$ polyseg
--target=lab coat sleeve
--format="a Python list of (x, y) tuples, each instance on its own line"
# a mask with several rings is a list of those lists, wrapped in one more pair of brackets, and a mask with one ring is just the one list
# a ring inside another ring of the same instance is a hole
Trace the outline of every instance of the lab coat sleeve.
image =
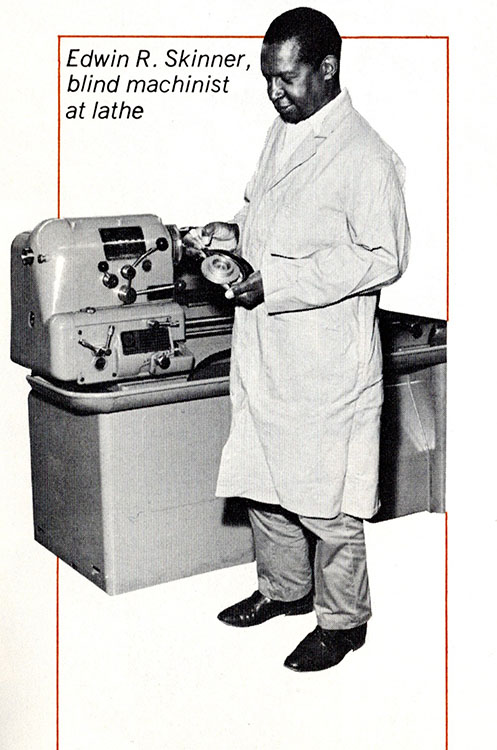
[(244, 204), (234, 217), (232, 221), (238, 225), (240, 234), (239, 249), (241, 248), (243, 236), (243, 232), (246, 220), (250, 207), (251, 199), (255, 189), (256, 184), (260, 176), (264, 171), (264, 165), (273, 142), (278, 126), (278, 122), (279, 118), (276, 119), (268, 130), (266, 134), (264, 145), (258, 160), (256, 170), (247, 184), (244, 195)]
[(246, 187), (244, 197), (244, 203), (240, 210), (236, 214), (232, 220), (232, 222), (238, 225), (239, 229), (239, 234), (240, 242), (243, 235), (244, 226), (249, 209), (250, 205), (250, 199), (253, 187), (255, 176), (255, 174), (249, 182)]
[(394, 163), (365, 165), (355, 179), (350, 181), (344, 203), (344, 220), (347, 230), (338, 240), (323, 243), (317, 248), (302, 248), (298, 253), (292, 252), (285, 256), (285, 247), (265, 255), (261, 266), (266, 308), (269, 314), (307, 309), (329, 305), (351, 296), (374, 291), (395, 281), (403, 272), (407, 265), (409, 242), (409, 231), (400, 179)]

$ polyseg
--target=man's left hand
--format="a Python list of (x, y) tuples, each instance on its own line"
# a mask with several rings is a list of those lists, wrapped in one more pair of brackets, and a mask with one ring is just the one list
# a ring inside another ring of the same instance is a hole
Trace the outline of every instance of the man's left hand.
[(245, 281), (232, 285), (227, 291), (225, 295), (227, 299), (233, 299), (238, 304), (242, 305), (248, 309), (252, 309), (264, 301), (264, 293), (262, 277), (260, 271), (256, 271), (249, 276)]

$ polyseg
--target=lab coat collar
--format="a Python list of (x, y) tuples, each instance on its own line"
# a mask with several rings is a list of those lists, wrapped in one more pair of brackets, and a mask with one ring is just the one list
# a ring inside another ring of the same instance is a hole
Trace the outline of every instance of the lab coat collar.
[[(271, 173), (267, 186), (267, 190), (272, 189), (291, 172), (314, 155), (322, 140), (327, 138), (340, 124), (343, 120), (352, 110), (352, 104), (347, 89), (343, 89), (339, 95), (314, 115), (310, 119), (320, 114), (315, 133), (313, 122), (313, 128), (295, 150), (288, 160), (279, 170)], [(270, 163), (275, 164), (276, 160), (275, 156), (279, 147), (280, 140), (283, 136), (284, 123), (280, 119), (269, 157)]]
[(352, 109), (352, 103), (348, 91), (345, 87), (338, 95), (310, 118), (316, 137), (326, 137), (336, 129)]

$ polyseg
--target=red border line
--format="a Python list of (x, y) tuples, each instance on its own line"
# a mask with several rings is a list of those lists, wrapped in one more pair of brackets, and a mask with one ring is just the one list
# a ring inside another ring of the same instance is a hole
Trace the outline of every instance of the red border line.
[[(450, 200), (449, 196), (450, 176), (450, 49), (449, 38), (447, 35), (446, 44), (446, 69), (447, 73), (446, 86), (446, 136), (446, 206), (447, 214), (446, 237), (446, 308), (447, 323), (449, 320), (449, 281), (450, 267), (449, 263), (450, 245)], [(445, 749), (449, 750), (449, 646), (448, 642), (449, 628), (448, 595), (448, 582), (449, 578), (448, 561), (448, 546), (449, 542), (448, 531), (448, 514), (446, 511), (445, 518)]]
[(59, 559), (57, 556), (56, 565), (56, 749), (59, 750)]
[[(263, 35), (162, 35), (120, 35), (104, 34), (100, 35), (92, 34), (62, 34), (58, 38), (80, 38), (111, 39), (115, 38), (138, 39), (264, 39)], [(407, 35), (403, 36), (399, 35), (360, 35), (352, 36), (342, 35), (342, 39), (360, 39), (364, 40), (368, 39), (415, 40), (421, 40), (425, 39), (434, 40), (448, 40), (448, 36), (444, 35), (439, 36), (435, 35)]]
[[(59, 677), (60, 673), (59, 666), (59, 658), (60, 654), (59, 645), (60, 620), (59, 615), (60, 600), (59, 573), (59, 559), (57, 556), (56, 563), (56, 750), (59, 750), (59, 727), (60, 723), (59, 718), (60, 703), (59, 698)], [(57, 93), (58, 110), (57, 119), (57, 218), (60, 218), (60, 194), (61, 196), (60, 183), (61, 151), (61, 37), (58, 35), (58, 54), (57, 77), (58, 86)]]
[(449, 36), (446, 39), (446, 68), (447, 72), (446, 87), (447, 106), (446, 113), (446, 205), (447, 213), (446, 236), (446, 251), (447, 255), (446, 264), (446, 312), (447, 322), (449, 319), (449, 238), (450, 234), (449, 207), (449, 161), (450, 149), (449, 145), (450, 141), (450, 118), (449, 114), (450, 110), (450, 73)]
[(448, 750), (449, 744), (449, 707), (448, 684), (448, 670), (449, 666), (448, 643), (448, 513), (445, 513), (445, 744), (446, 750)]
[[(93, 34), (81, 35), (62, 34), (58, 36), (58, 90), (57, 98), (58, 104), (57, 127), (57, 217), (60, 218), (61, 170), (61, 38), (86, 39), (90, 38), (99, 39), (249, 39), (262, 39), (263, 35), (113, 35), (109, 34), (97, 35)], [(348, 36), (344, 35), (341, 39), (368, 40), (446, 40), (446, 46), (446, 204), (446, 316), (449, 321), (449, 232), (450, 228), (449, 217), (449, 180), (450, 174), (449, 170), (450, 108), (450, 72), (449, 35), (434, 36), (430, 35), (400, 36), (372, 36), (368, 35)], [(448, 514), (445, 512), (445, 745), (448, 750), (449, 703), (448, 688), (448, 527)], [(59, 608), (60, 604), (59, 587), (59, 557), (56, 563), (56, 748), (59, 750)]]
[(358, 39), (362, 40), (369, 39), (382, 39), (397, 40), (395, 39), (404, 40), (421, 40), (425, 39), (434, 40), (441, 40), (448, 39), (448, 36), (444, 35), (439, 36), (433, 35), (408, 35), (404, 36), (398, 35), (384, 35), (372, 36), (366, 35), (348, 36), (342, 35), (342, 39)]
[(59, 34), (58, 39), (58, 73), (57, 77), (58, 81), (58, 92), (57, 97), (58, 105), (57, 128), (57, 218), (60, 218), (60, 179), (61, 157), (61, 37)]
[(98, 35), (91, 34), (87, 35), (68, 34), (64, 34), (59, 36), (62, 38), (94, 38), (99, 39), (103, 38), (108, 39), (118, 38), (135, 39), (261, 39), (264, 37), (260, 35), (114, 35), (110, 34)]

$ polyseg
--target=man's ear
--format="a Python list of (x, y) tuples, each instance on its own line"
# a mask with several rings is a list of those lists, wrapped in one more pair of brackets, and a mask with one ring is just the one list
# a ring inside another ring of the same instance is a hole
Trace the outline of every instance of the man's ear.
[(320, 70), (323, 76), (324, 80), (332, 80), (334, 76), (338, 73), (338, 62), (337, 58), (333, 55), (327, 55), (322, 61), (320, 65)]

